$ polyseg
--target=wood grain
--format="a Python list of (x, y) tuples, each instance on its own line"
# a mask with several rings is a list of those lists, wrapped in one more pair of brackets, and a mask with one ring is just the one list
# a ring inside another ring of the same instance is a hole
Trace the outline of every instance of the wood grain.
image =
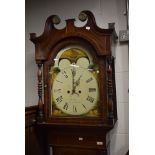
[[(70, 19), (66, 20), (66, 26), (62, 29), (56, 29), (54, 24), (59, 24), (60, 20), (58, 16), (54, 15), (47, 18), (45, 25), (44, 31), (41, 35), (37, 37), (35, 33), (30, 33), (30, 39), (35, 45), (35, 59), (38, 66), (38, 94), (39, 100), (38, 105), (39, 117), (42, 118), (37, 120), (36, 127), (39, 131), (41, 131), (45, 141), (42, 145), (46, 148), (45, 154), (49, 155), (49, 149), (52, 145), (53, 151), (53, 155), (102, 155), (109, 155), (109, 147), (110, 141), (109, 137), (107, 133), (113, 128), (117, 120), (116, 90), (115, 87), (115, 77), (114, 60), (111, 52), (112, 40), (117, 38), (116, 31), (115, 33), (114, 23), (110, 24), (108, 29), (102, 29), (97, 26), (94, 15), (89, 11), (85, 10), (80, 13), (79, 18), (82, 22), (87, 20), (86, 24), (82, 27), (77, 27), (74, 25), (75, 19)], [(94, 63), (99, 66), (99, 78), (98, 80), (99, 84), (100, 100), (98, 109), (101, 114), (97, 117), (76, 117), (78, 116), (61, 117), (51, 116), (51, 86), (49, 73), (49, 69), (54, 63), (54, 59), (57, 54), (61, 49), (71, 45), (78, 45), (89, 51), (93, 58)], [(44, 88), (44, 96), (44, 100), (42, 100), (42, 88)], [(41, 73), (42, 69), (43, 65), (43, 72)], [(42, 78), (42, 74), (43, 73), (43, 80)]]

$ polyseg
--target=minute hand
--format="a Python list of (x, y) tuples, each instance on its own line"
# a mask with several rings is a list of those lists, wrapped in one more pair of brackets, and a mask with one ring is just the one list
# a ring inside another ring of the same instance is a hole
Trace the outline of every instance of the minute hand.
[(82, 76), (81, 74), (80, 76), (76, 82), (74, 83), (76, 87), (77, 86), (80, 84), (80, 80)]
[(72, 94), (75, 94), (75, 90), (76, 88), (75, 83), (75, 79), (76, 71), (74, 67), (73, 66), (72, 73)]

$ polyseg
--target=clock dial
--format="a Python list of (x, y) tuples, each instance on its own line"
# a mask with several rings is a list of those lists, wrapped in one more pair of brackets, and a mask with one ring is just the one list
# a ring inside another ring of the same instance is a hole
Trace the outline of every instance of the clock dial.
[(86, 58), (80, 58), (78, 59), (76, 64), (81, 67), (84, 68), (88, 68), (89, 64), (89, 60)]
[(60, 70), (54, 74), (52, 81), (52, 85), (51, 100), (53, 105), (51, 110), (52, 110), (54, 115), (58, 115), (57, 116), (61, 114), (69, 116), (69, 115), (74, 116), (82, 115), (87, 114), (94, 110), (97, 106), (99, 97), (99, 90), (97, 80), (97, 76), (98, 72), (96, 71), (89, 70), (88, 68), (90, 64), (90, 61), (86, 54), (79, 50), (75, 49), (72, 49), (68, 50), (68, 48), (66, 53), (66, 51), (62, 53), (62, 59), (60, 55), (60, 60), (57, 67)]
[(58, 74), (56, 78), (53, 83), (53, 89), (52, 91), (53, 95), (53, 99), (57, 108), (64, 112), (64, 113), (72, 115), (81, 115), (87, 113), (92, 109), (93, 109), (96, 104), (98, 100), (98, 85), (96, 80), (92, 73), (86, 69), (80, 67), (76, 68), (73, 66), (74, 67), (69, 67), (64, 69), (60, 72)]
[(69, 66), (71, 62), (67, 59), (63, 59), (61, 60), (60, 60), (59, 64), (59, 68), (62, 69), (63, 69)]

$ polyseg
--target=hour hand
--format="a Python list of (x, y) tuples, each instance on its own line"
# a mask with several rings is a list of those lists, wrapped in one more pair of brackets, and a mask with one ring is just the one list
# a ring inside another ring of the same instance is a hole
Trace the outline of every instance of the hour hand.
[(72, 75), (72, 94), (76, 93), (75, 92), (75, 86), (76, 88), (75, 83), (75, 79), (76, 71), (74, 67), (71, 69)]
[(71, 69), (72, 73), (72, 77), (74, 78), (76, 74), (76, 69), (74, 67)]
[(80, 76), (76, 82), (75, 81), (75, 86), (78, 86), (80, 84), (80, 80), (82, 76), (81, 74)]

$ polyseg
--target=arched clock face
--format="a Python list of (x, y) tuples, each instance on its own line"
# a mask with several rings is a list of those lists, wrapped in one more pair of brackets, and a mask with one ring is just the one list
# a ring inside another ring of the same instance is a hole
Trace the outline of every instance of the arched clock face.
[(67, 57), (60, 60), (58, 65), (59, 70), (58, 71), (54, 76), (52, 83), (51, 98), (53, 104), (55, 105), (51, 107), (54, 108), (54, 114), (59, 115), (59, 114), (70, 115), (82, 115), (90, 113), (92, 113), (94, 110), (97, 114), (96, 110), (99, 96), (99, 90), (98, 86), (97, 77), (98, 71), (95, 71), (91, 69), (88, 69), (90, 65), (90, 62), (88, 58), (84, 57), (79, 57), (76, 61)]

